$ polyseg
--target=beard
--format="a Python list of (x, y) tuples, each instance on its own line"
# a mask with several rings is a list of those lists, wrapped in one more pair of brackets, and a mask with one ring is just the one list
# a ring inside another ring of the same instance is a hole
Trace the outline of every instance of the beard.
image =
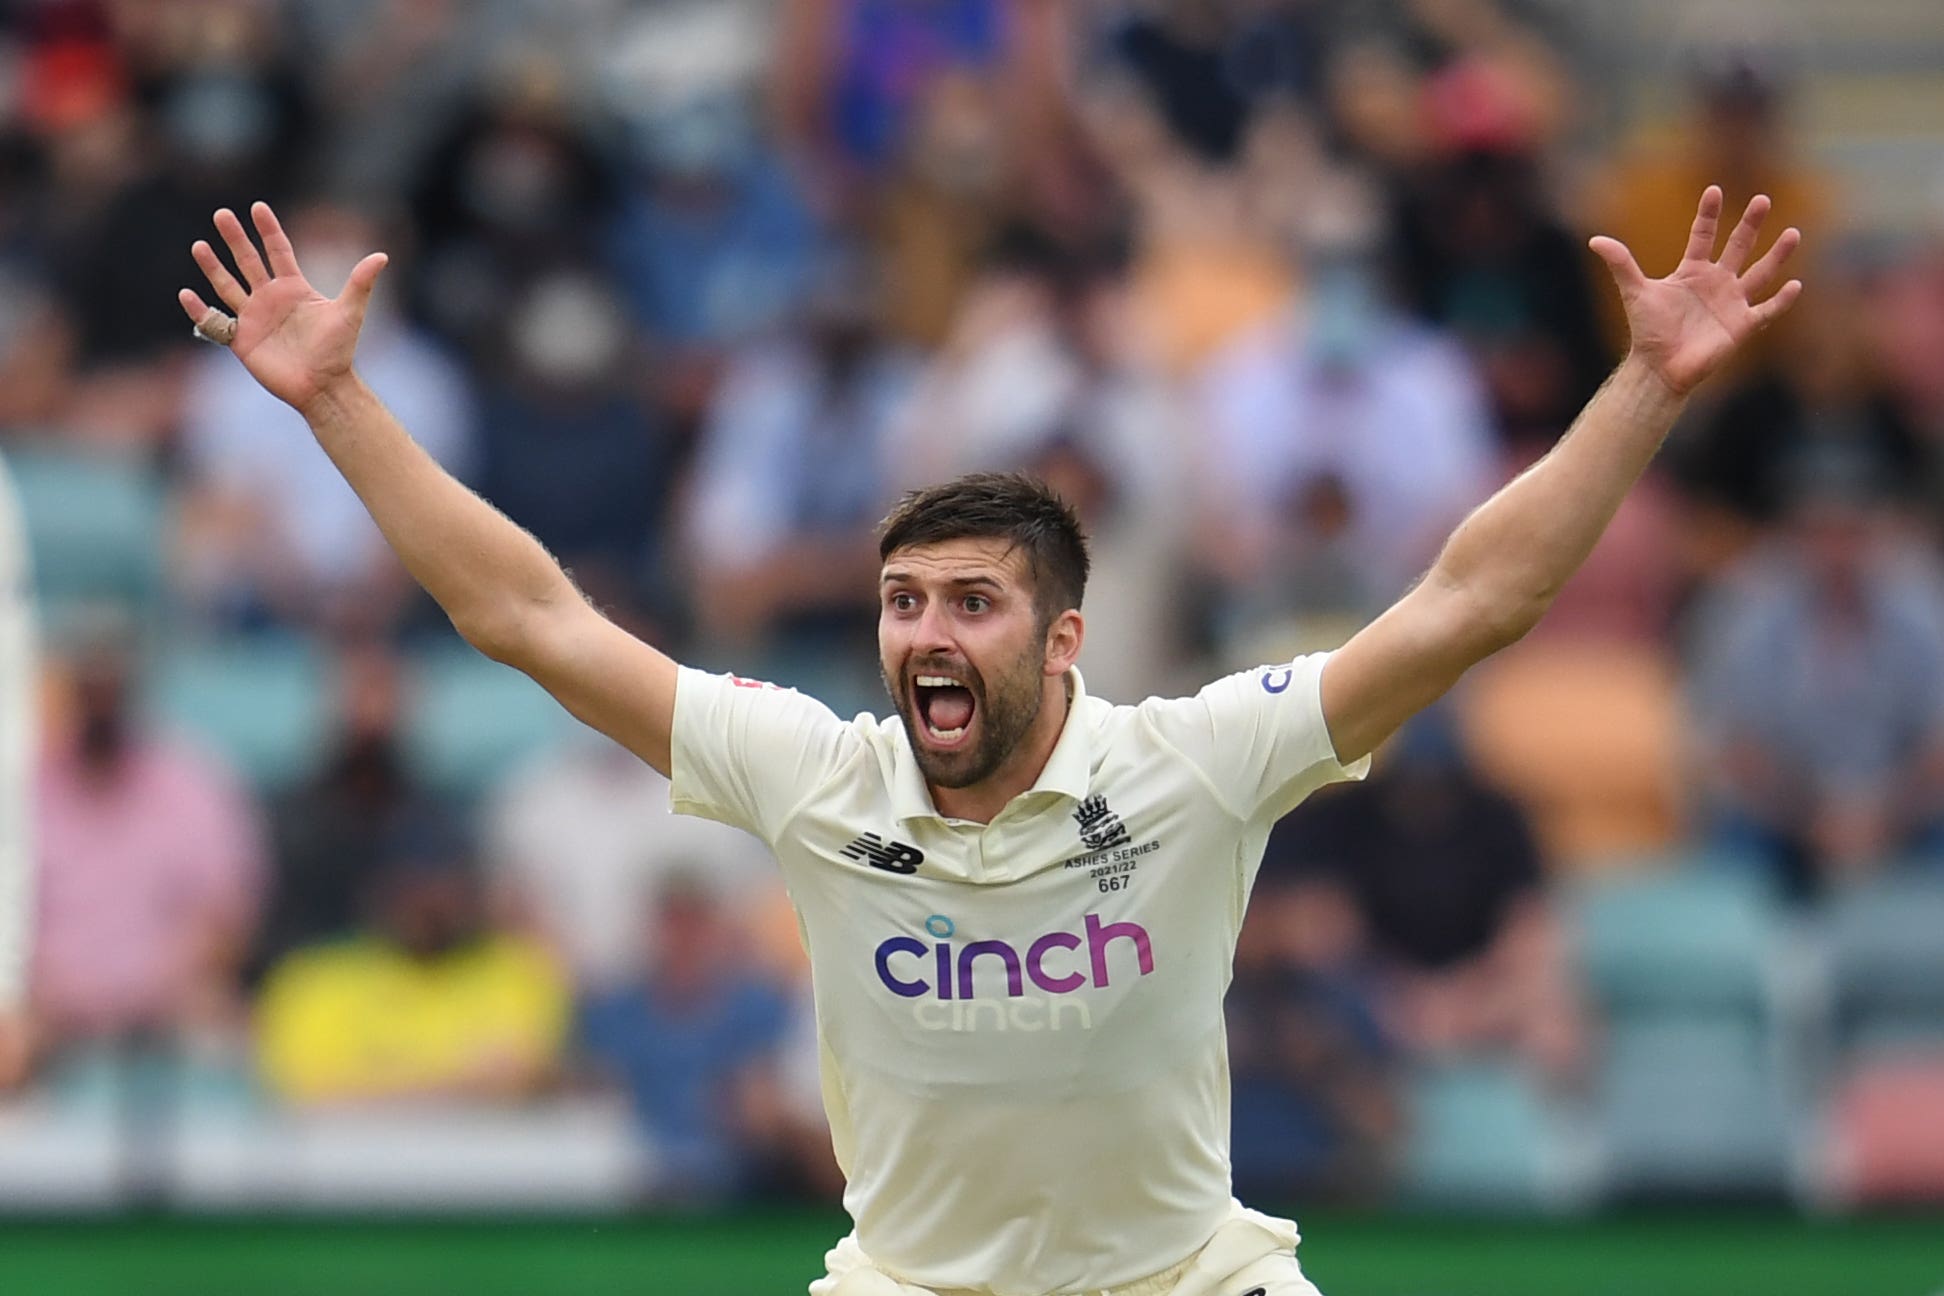
[[(969, 788), (993, 776), (1011, 755), (1036, 722), (1043, 703), (1041, 657), (1036, 643), (995, 679), (996, 688), (988, 689), (985, 677), (968, 662), (950, 662), (933, 659), (907, 660), (895, 684), (887, 673), (884, 679), (924, 778), (933, 786), (951, 789)], [(946, 674), (963, 679), (974, 700), (974, 723), (979, 727), (975, 743), (965, 748), (942, 753), (927, 745), (924, 716), (918, 714), (913, 678), (927, 674)]]

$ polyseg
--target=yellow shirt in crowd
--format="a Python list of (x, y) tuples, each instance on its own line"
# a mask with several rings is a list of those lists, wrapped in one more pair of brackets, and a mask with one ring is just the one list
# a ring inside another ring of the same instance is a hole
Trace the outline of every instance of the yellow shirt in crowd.
[(547, 952), (528, 941), (496, 935), (430, 960), (414, 959), (390, 944), (364, 937), (298, 952), (279, 965), (270, 978), (261, 1003), (258, 1035), (261, 1073), (276, 1095), (295, 1102), (329, 1102), (440, 1090), (467, 1083), (496, 1068), (531, 1072), (559, 1056), (572, 1009), (568, 984)]

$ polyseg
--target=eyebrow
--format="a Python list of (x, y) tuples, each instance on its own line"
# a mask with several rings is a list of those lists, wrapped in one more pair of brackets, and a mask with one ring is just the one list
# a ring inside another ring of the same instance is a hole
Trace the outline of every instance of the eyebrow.
[[(953, 577), (943, 582), (949, 587), (957, 589), (976, 587), (984, 587), (1003, 592), (1005, 586), (997, 578), (983, 574), (979, 575)], [(916, 578), (909, 572), (903, 569), (892, 569), (884, 572), (881, 577), (880, 586), (898, 583), (917, 583)]]

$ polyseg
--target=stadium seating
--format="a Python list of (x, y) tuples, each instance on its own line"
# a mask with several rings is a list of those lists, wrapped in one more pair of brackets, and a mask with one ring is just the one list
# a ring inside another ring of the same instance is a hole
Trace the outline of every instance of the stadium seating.
[(1524, 1072), (1510, 1061), (1440, 1063), (1420, 1069), (1410, 1080), (1407, 1097), (1408, 1140), (1405, 1153), (1404, 1190), (1408, 1199), (1423, 1205), (1471, 1211), (1531, 1211), (1557, 1205), (1565, 1193), (1557, 1136), (1543, 1096)]
[(9, 450), (8, 465), (17, 485), (33, 558), (35, 580), (48, 626), (58, 633), (65, 614), (81, 603), (111, 602), (146, 612), (155, 609), (161, 589), (166, 513), (164, 490), (158, 477), (138, 461), (80, 451)]
[(1583, 977), (1607, 1025), (1593, 1103), (1604, 1189), (1618, 1199), (1673, 1195), (1771, 1198), (1789, 1190), (1794, 1159), (1787, 1115), (1796, 1090), (1776, 1011), (1776, 969), (1784, 933), (1774, 899), (1757, 872), (1734, 861), (1699, 854), (1640, 861), (1579, 885), (1572, 904)]
[(1617, 1199), (1675, 1196), (1778, 1199), (1790, 1188), (1792, 1159), (1788, 1100), (1775, 1055), (1759, 1032), (1744, 1023), (1665, 1020), (1632, 1021), (1615, 1026), (1607, 1041), (1596, 1102), (1605, 1189)]
[(1944, 879), (1931, 870), (1899, 867), (1831, 899), (1826, 923), (1835, 1032), (1839, 1044), (1852, 1047), (1874, 1047), (1916, 1039), (1944, 1045)]
[(1466, 746), (1484, 773), (1529, 809), (1548, 858), (1571, 870), (1622, 853), (1662, 848), (1675, 838), (1678, 820), (1675, 790), (1676, 746), (1680, 726), (1675, 673), (1662, 651), (1652, 646), (1616, 641), (1542, 638), (1526, 642), (1482, 665), (1454, 699)]
[(409, 759), (440, 793), (470, 802), (522, 760), (534, 756), (566, 735), (574, 722), (557, 703), (527, 677), (462, 645), (427, 651), (414, 659), (409, 669), (406, 745)]
[(1853, 1067), (1830, 1105), (1828, 1177), (1833, 1196), (1849, 1206), (1944, 1201), (1944, 1047), (1925, 1052), (1899, 1052), (1864, 1059)]
[(331, 697), (325, 656), (313, 641), (294, 637), (261, 636), (215, 642), (183, 641), (164, 647), (152, 667), (147, 696), (152, 710), (225, 759), (258, 790), (271, 791), (289, 786), (314, 769), (328, 739)]
[(1684, 1016), (1708, 1015), (1760, 1019), (1767, 1013), (1771, 961), (1781, 932), (1774, 901), (1755, 869), (1701, 853), (1633, 862), (1600, 879), (1581, 883), (1572, 904), (1583, 971), (1592, 994), (1610, 1014), (1669, 1013)]

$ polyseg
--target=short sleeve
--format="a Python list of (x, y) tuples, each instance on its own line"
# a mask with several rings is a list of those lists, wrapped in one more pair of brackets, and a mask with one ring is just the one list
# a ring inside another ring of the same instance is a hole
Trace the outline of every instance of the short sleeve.
[(1362, 779), (1371, 767), (1368, 755), (1347, 766), (1338, 761), (1324, 718), (1319, 685), (1328, 653), (1321, 653), (1232, 675), (1212, 683), (1191, 698), (1151, 702), (1143, 709), (1163, 740), (1203, 773), (1227, 808), (1240, 819), (1279, 818), (1320, 787), (1337, 781)]
[(804, 802), (832, 777), (857, 745), (851, 729), (819, 701), (776, 685), (683, 667), (678, 679), (672, 744), (671, 803), (676, 812), (711, 819), (751, 832), (773, 846), (778, 832)]

